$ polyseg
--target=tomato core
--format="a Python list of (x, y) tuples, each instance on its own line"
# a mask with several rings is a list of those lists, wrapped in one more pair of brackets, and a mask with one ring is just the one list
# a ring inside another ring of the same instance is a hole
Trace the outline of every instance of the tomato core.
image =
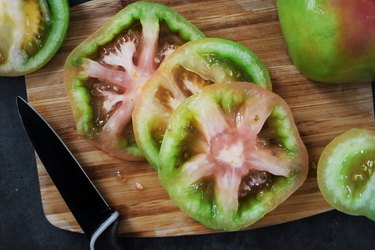
[[(163, 139), (160, 151), (161, 156), (159, 174), (162, 184), (167, 190), (171, 198), (185, 211), (194, 218), (214, 228), (235, 229), (249, 224), (248, 220), (252, 222), (264, 216), (265, 213), (272, 210), (301, 185), (307, 169), (307, 153), (298, 135), (297, 127), (293, 126), (291, 113), (286, 103), (276, 95), (250, 83), (216, 83), (205, 87), (197, 94), (187, 99), (174, 111)], [(284, 146), (284, 134), (278, 132), (285, 129), (290, 133), (285, 136), (291, 137), (298, 146)]]
[(245, 151), (249, 149), (249, 142), (245, 142), (245, 138), (241, 138), (237, 133), (230, 131), (225, 131), (217, 135), (212, 138), (210, 144), (210, 152), (213, 159), (218, 166), (228, 171), (232, 169), (241, 172), (240, 175), (242, 175), (244, 171), (240, 171), (245, 167), (246, 156)]

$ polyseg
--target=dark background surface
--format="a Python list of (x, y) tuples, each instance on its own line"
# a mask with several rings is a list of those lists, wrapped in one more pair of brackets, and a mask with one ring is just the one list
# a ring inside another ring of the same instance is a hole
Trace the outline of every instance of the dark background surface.
[[(84, 235), (61, 230), (51, 225), (45, 217), (42, 208), (34, 151), (21, 125), (16, 108), (15, 99), (18, 94), (26, 99), (26, 89), (23, 77), (10, 78), (0, 77), (0, 215), (0, 250), (35, 249), (88, 249), (88, 240)], [(264, 249), (375, 249), (375, 223), (364, 217), (357, 217), (346, 215), (337, 211), (332, 211), (290, 223), (233, 233), (223, 233), (194, 236), (155, 238), (123, 238), (122, 241), (125, 249)], [(71, 4), (77, 4), (85, 0), (70, 0)]]

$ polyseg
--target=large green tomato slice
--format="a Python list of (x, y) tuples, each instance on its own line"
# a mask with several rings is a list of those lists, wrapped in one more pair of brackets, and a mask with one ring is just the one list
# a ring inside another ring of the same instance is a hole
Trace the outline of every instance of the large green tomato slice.
[(216, 83), (228, 83), (236, 81), (241, 81), (252, 82), (267, 89), (271, 89), (271, 82), (267, 69), (254, 53), (244, 46), (231, 41), (217, 38), (206, 38), (190, 42), (179, 48), (168, 58), (167, 58), (143, 88), (141, 97), (137, 103), (133, 115), (133, 125), (138, 145), (143, 151), (145, 156), (152, 166), (157, 167), (159, 159), (159, 152), (164, 133), (170, 117), (173, 112), (184, 99), (194, 94), (199, 93), (204, 86)]
[(141, 87), (159, 66), (162, 61), (179, 46), (188, 41), (204, 37), (203, 33), (196, 27), (180, 15), (162, 4), (147, 2), (137, 2), (127, 6), (78, 46), (69, 56), (66, 62), (64, 72), (64, 79), (68, 95), (72, 106), (78, 132), (86, 136), (98, 147), (114, 156), (129, 160), (136, 160), (143, 159), (142, 154), (135, 142), (132, 126), (131, 115), (135, 104), (141, 91)]
[(270, 91), (250, 83), (234, 83), (230, 84), (216, 84), (206, 87), (198, 94), (187, 99), (176, 109), (171, 118), (162, 143), (160, 154), (159, 176), (162, 184), (169, 194), (172, 200), (186, 213), (196, 220), (211, 228), (227, 230), (237, 230), (248, 226), (257, 221), (289, 197), (306, 179), (308, 168), (308, 158), (306, 149), (300, 137), (289, 107), (283, 99)]
[(30, 73), (44, 66), (54, 55), (60, 47), (65, 37), (68, 26), (69, 18), (69, 6), (67, 0), (11, 0), (7, 1), (0, 1), (0, 75), (5, 76), (16, 76)]
[(375, 131), (366, 129), (351, 129), (332, 140), (323, 151), (318, 164), (318, 183), (322, 194), (329, 204), (338, 210), (351, 215), (362, 215), (375, 220), (375, 164)]

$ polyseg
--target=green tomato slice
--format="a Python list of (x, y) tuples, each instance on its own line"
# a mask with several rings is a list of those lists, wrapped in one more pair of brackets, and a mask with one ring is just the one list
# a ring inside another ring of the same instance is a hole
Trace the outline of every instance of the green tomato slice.
[(375, 221), (375, 201), (374, 197), (375, 189), (375, 156), (375, 131), (366, 129), (351, 129), (332, 140), (323, 151), (318, 164), (318, 184), (322, 194), (329, 204), (336, 209), (345, 213), (353, 215), (363, 215)]
[(266, 89), (271, 89), (271, 82), (267, 69), (254, 53), (244, 46), (228, 40), (216, 38), (205, 38), (187, 43), (179, 48), (169, 57), (165, 60), (158, 70), (149, 80), (142, 90), (141, 97), (137, 103), (133, 115), (133, 126), (137, 143), (152, 166), (157, 168), (159, 159), (159, 151), (165, 130), (171, 115), (181, 102), (186, 98), (201, 91), (204, 86), (216, 83), (228, 83), (240, 81), (252, 82)]
[(254, 84), (248, 83), (238, 83), (226, 84), (218, 83), (204, 88), (199, 94), (189, 97), (176, 109), (172, 115), (161, 146), (160, 155), (159, 175), (162, 185), (167, 191), (172, 199), (183, 211), (196, 220), (213, 229), (230, 230), (237, 230), (251, 225), (276, 207), (290, 196), (306, 179), (308, 168), (308, 158), (306, 149), (300, 137), (289, 107), (283, 99), (275, 94)]
[(28, 74), (44, 66), (55, 54), (60, 47), (65, 37), (67, 31), (69, 19), (69, 6), (67, 0), (14, 0), (10, 1), (0, 1), (0, 75), (5, 76), (15, 76)]
[(141, 87), (159, 66), (161, 62), (179, 46), (188, 41), (204, 37), (203, 33), (196, 27), (180, 15), (162, 4), (147, 2), (136, 2), (127, 6), (73, 50), (66, 62), (64, 72), (64, 80), (69, 98), (72, 106), (78, 132), (90, 139), (96, 146), (114, 156), (128, 160), (142, 160), (142, 153), (135, 142), (131, 120), (132, 111), (141, 91)]

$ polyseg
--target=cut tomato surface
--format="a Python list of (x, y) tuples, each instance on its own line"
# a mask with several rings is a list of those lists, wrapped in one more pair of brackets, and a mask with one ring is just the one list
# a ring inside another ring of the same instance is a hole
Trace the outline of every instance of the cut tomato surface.
[(227, 230), (237, 230), (248, 226), (257, 221), (284, 201), (303, 183), (307, 176), (308, 166), (308, 155), (300, 136), (287, 103), (280, 97), (270, 91), (250, 83), (240, 83), (224, 84), (220, 83), (205, 87), (199, 94), (190, 97), (180, 104), (171, 117), (160, 150), (159, 176), (162, 184), (174, 202), (186, 213), (196, 220), (211, 228)]
[(215, 83), (229, 83), (237, 81), (246, 81), (253, 82), (262, 87), (267, 89), (271, 89), (271, 82), (267, 69), (254, 53), (244, 46), (228, 40), (216, 38), (205, 38), (189, 42), (179, 48), (169, 57), (165, 60), (159, 68), (143, 87), (141, 97), (137, 103), (133, 115), (133, 125), (137, 143), (152, 166), (157, 168), (159, 159), (159, 152), (164, 133), (171, 115), (181, 102), (191, 95), (199, 93), (206, 86)]
[(0, 0), (0, 75), (5, 76), (16, 76), (28, 74), (44, 66), (54, 55), (60, 47), (65, 37), (68, 28), (69, 16), (69, 6), (67, 0), (7, 0)]
[(129, 5), (121, 11), (77, 47), (69, 56), (65, 65), (64, 78), (68, 95), (72, 105), (78, 131), (88, 137), (96, 145), (103, 150), (117, 157), (129, 160), (137, 160), (142, 159), (142, 154), (135, 142), (131, 120), (131, 115), (136, 101), (140, 95), (141, 87), (155, 70), (159, 67), (160, 63), (178, 47), (188, 41), (204, 37), (204, 35), (200, 30), (177, 13), (162, 4), (147, 2), (138, 2)]
[(353, 215), (363, 215), (375, 221), (375, 201), (374, 197), (375, 191), (375, 131), (368, 129), (359, 129), (355, 128), (349, 130), (332, 140), (323, 151), (318, 164), (318, 183), (321, 193), (330, 205), (342, 212)]

